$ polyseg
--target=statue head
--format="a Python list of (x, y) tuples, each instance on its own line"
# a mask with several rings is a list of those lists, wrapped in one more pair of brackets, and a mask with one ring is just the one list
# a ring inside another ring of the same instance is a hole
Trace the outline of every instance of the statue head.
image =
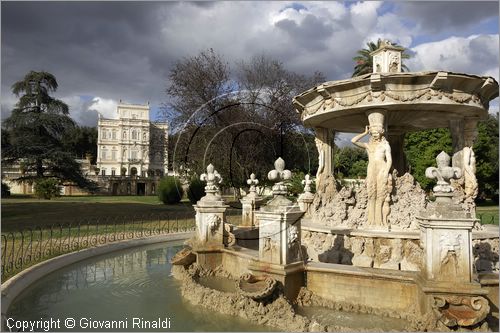
[(385, 113), (381, 110), (376, 110), (378, 111), (372, 111), (368, 113), (368, 120), (370, 125), (369, 127), (369, 131), (372, 138), (377, 141), (381, 139), (385, 131), (384, 128)]
[(383, 137), (384, 131), (384, 130), (383, 126), (377, 124), (375, 125), (371, 125), (369, 128), (370, 134), (372, 138), (378, 141), (379, 140)]

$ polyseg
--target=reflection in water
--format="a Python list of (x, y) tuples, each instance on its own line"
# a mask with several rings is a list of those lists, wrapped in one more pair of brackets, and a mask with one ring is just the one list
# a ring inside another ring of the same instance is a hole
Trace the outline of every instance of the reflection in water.
[[(79, 262), (45, 276), (16, 298), (9, 309), (7, 316), (19, 320), (61, 319), (61, 324), (66, 318), (75, 318), (76, 324), (74, 331), (92, 330), (79, 327), (80, 321), (128, 321), (127, 331), (149, 331), (155, 329), (132, 328), (133, 318), (141, 318), (146, 321), (170, 320), (170, 331), (264, 331), (269, 329), (238, 318), (214, 313), (197, 306), (192, 306), (183, 300), (180, 294), (178, 282), (170, 276), (170, 258), (182, 247), (181, 242), (172, 242), (167, 244), (157, 244), (108, 254)], [(109, 331), (114, 329), (100, 329), (96, 327), (94, 331)], [(61, 325), (60, 332), (69, 330)], [(165, 331), (165, 328), (158, 328), (157, 331)], [(124, 331), (120, 328), (114, 331)]]

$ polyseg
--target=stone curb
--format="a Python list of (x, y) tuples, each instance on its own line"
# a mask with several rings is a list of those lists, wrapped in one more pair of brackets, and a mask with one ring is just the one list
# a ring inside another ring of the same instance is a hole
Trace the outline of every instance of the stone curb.
[(24, 270), (12, 277), (2, 284), (1, 289), (1, 314), (4, 318), (12, 302), (18, 295), (33, 283), (42, 277), (63, 267), (88, 258), (112, 252), (134, 247), (158, 243), (166, 241), (180, 240), (189, 238), (195, 232), (182, 232), (180, 233), (160, 235), (149, 237), (120, 241), (111, 243), (96, 247), (89, 248), (61, 255), (36, 264)]

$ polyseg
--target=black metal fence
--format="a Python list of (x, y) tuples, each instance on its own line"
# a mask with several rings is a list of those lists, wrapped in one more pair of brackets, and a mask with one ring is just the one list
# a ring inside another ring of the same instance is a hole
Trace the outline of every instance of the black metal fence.
[(148, 237), (158, 235), (181, 232), (194, 231), (195, 227), (194, 211), (187, 213), (176, 213), (161, 215), (135, 216), (117, 217), (83, 221), (79, 221), (72, 224), (56, 224), (46, 227), (39, 226), (18, 231), (2, 233), (1, 238), (1, 273), (2, 281), (30, 266), (59, 255), (83, 249), (119, 241)]
[(477, 214), (476, 215), (479, 220), (480, 218), (481, 224), (494, 224), (498, 225), (499, 223), (499, 216), (497, 215), (488, 214), (484, 213), (483, 214), (479, 213)]

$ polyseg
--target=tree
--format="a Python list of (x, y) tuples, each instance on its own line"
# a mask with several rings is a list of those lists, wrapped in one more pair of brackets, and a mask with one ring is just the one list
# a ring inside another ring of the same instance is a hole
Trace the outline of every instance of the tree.
[(68, 106), (63, 102), (50, 96), (50, 93), (57, 91), (58, 85), (55, 77), (51, 73), (30, 71), (22, 80), (12, 84), (12, 92), (20, 98), (10, 116), (3, 123), (4, 129), (8, 134), (8, 142), (2, 151), (2, 159), (5, 164), (18, 163), (22, 165), (25, 172), (15, 180), (32, 182), (46, 177), (55, 178), (61, 182), (70, 181), (82, 188), (90, 190), (95, 190), (95, 183), (91, 182), (84, 177), (78, 164), (74, 159), (71, 153), (63, 148), (62, 138), (66, 133), (74, 128), (75, 124), (69, 116)]
[(425, 177), (425, 170), (431, 166), (436, 166), (436, 157), (442, 150), (452, 156), (452, 142), (450, 132), (447, 128), (440, 128), (438, 129), (432, 129), (415, 132), (407, 133), (405, 139), (404, 148), (411, 173), (423, 188), (429, 191), (436, 182)]
[(74, 127), (66, 131), (62, 137), (62, 143), (65, 149), (70, 152), (74, 154), (74, 157), (82, 159), (90, 155), (90, 160), (92, 164), (95, 164), (97, 156), (97, 139), (98, 137), (97, 128), (93, 127), (78, 126), (74, 126)]
[(334, 157), (334, 166), (335, 172), (339, 178), (352, 178), (365, 177), (368, 158), (366, 151), (357, 147), (350, 146), (346, 146), (336, 149)]
[(478, 136), (474, 145), (473, 148), (476, 158), (476, 175), (478, 182), (479, 192), (491, 196), (498, 192), (499, 184), (499, 117), (498, 113), (495, 115), (489, 115), (488, 119), (478, 123)]
[[(372, 57), (370, 53), (380, 48), (382, 41), (383, 40), (379, 38), (376, 43), (374, 42), (369, 42), (365, 45), (368, 47), (357, 51), (357, 56), (352, 58), (356, 63), (352, 77), (354, 77), (374, 72), (373, 71), (373, 61)], [(409, 59), (410, 55), (404, 50), (401, 55), (401, 59)], [(408, 67), (402, 62), (401, 67), (402, 71), (409, 71)], [(393, 43), (394, 46), (401, 47), (397, 44)]]
[(311, 161), (316, 160), (314, 137), (309, 129), (304, 128), (290, 101), (297, 94), (324, 80), (323, 76), (318, 73), (308, 77), (288, 71), (280, 61), (264, 56), (254, 57), (248, 60), (237, 62), (233, 71), (222, 56), (211, 49), (192, 57), (181, 59), (171, 72), (167, 93), (170, 101), (164, 115), (174, 120), (170, 141), (176, 168), (189, 169), (191, 173), (203, 173), (207, 163), (214, 163), (217, 169), (223, 176), (225, 184), (237, 188), (246, 185), (246, 179), (254, 172), (262, 182), (272, 166), (275, 159), (281, 155), (287, 163), (287, 168), (298, 168), (310, 173)]
[(180, 202), (184, 193), (182, 186), (178, 178), (173, 176), (166, 176), (161, 179), (158, 189), (158, 196), (160, 200), (165, 204), (176, 204)]

